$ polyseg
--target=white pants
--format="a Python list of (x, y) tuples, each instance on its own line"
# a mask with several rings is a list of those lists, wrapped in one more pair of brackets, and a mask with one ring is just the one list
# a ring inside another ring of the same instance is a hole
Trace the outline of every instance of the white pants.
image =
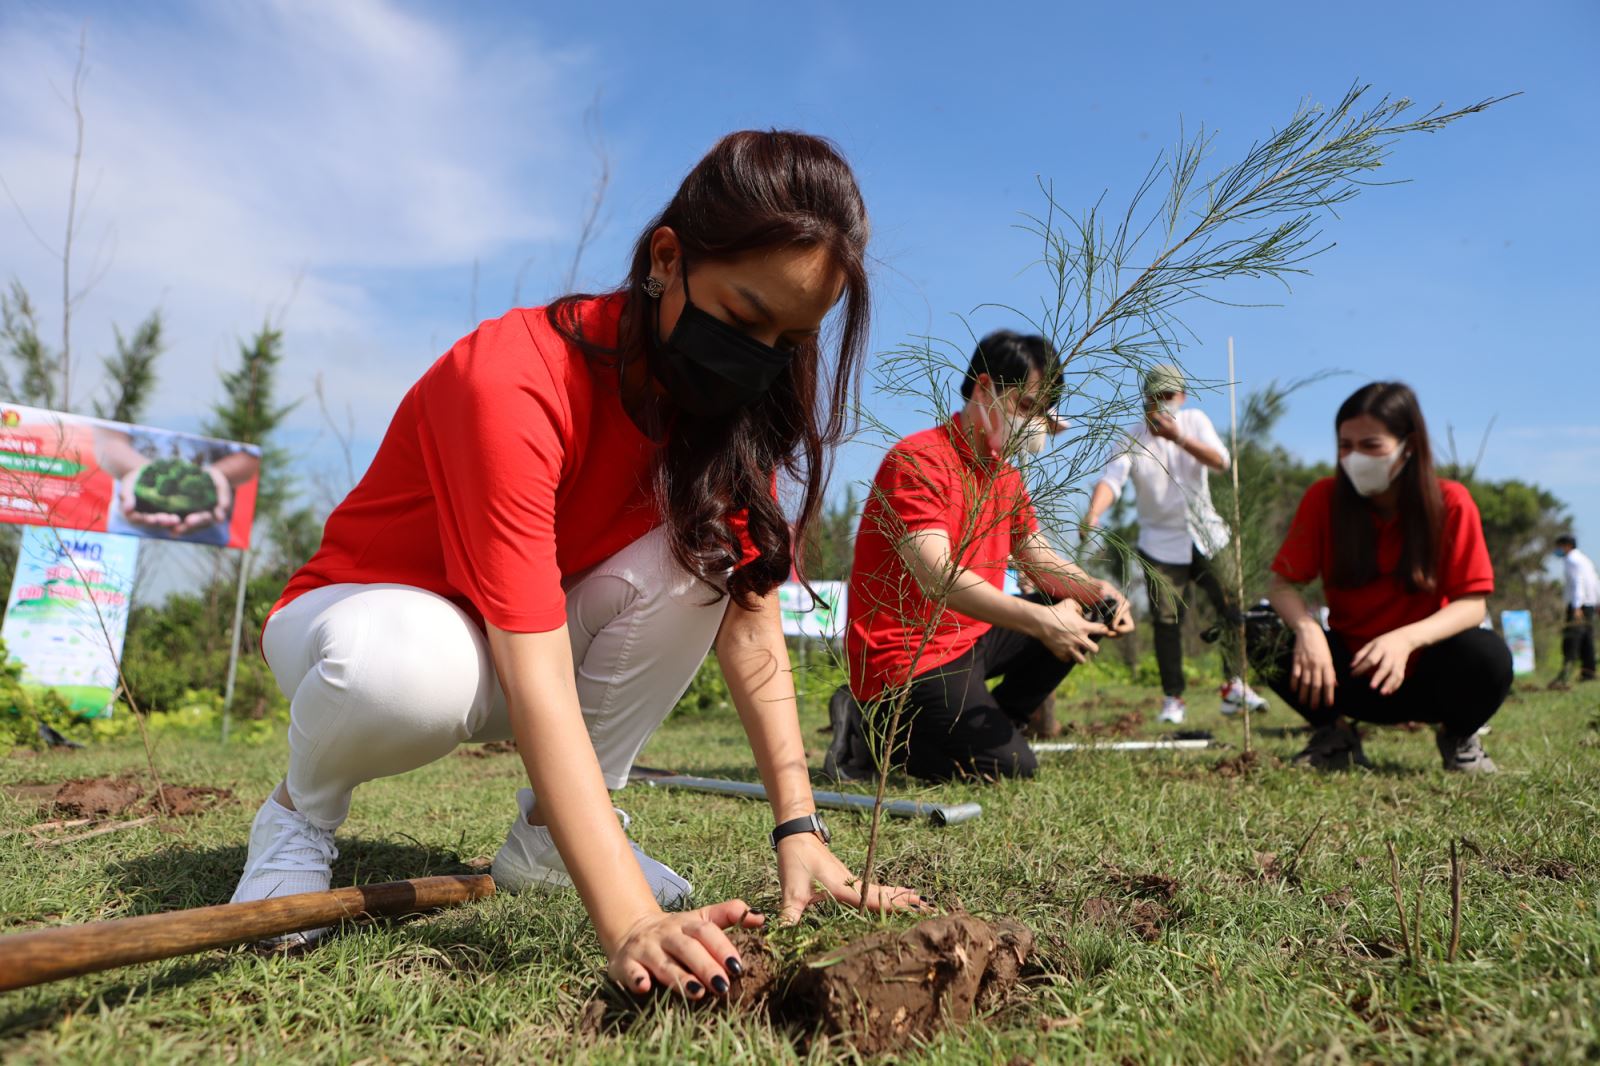
[[(363, 782), (412, 770), (449, 754), (459, 743), (511, 739), (506, 701), (491, 661), (485, 635), (459, 607), (434, 593), (399, 584), (337, 584), (303, 594), (271, 617), (263, 636), (263, 652), (283, 693), (291, 700), (287, 789), (294, 806), (315, 825), (332, 831), (347, 817), (353, 789)], [(676, 565), (659, 528), (566, 584), (567, 616), (580, 706), (608, 788), (623, 788), (635, 757), (687, 688), (712, 645), (727, 602)]]

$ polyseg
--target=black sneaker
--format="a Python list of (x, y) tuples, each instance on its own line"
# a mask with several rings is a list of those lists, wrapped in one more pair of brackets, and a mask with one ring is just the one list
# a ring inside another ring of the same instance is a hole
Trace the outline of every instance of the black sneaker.
[(1436, 744), (1443, 760), (1443, 767), (1446, 771), (1468, 773), (1495, 773), (1498, 769), (1494, 762), (1486, 755), (1477, 732), (1463, 737), (1441, 727), (1436, 734)]
[(828, 704), (833, 737), (823, 760), (823, 771), (827, 776), (844, 781), (868, 780), (872, 777), (872, 764), (866, 740), (864, 723), (859, 706), (846, 685), (842, 685), (834, 693)]
[(1307, 747), (1293, 758), (1292, 763), (1324, 771), (1347, 770), (1354, 766), (1368, 767), (1372, 765), (1364, 755), (1359, 734), (1355, 729), (1340, 719), (1331, 724), (1315, 728)]

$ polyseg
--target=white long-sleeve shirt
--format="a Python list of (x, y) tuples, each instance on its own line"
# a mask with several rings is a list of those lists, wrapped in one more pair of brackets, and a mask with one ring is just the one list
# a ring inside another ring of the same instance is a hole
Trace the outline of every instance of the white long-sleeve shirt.
[(1566, 600), (1568, 605), (1574, 607), (1595, 606), (1600, 605), (1600, 577), (1593, 562), (1582, 552), (1574, 547), (1562, 558), (1566, 585)]
[[(1134, 483), (1140, 527), (1138, 549), (1158, 562), (1183, 565), (1190, 563), (1194, 547), (1209, 558), (1229, 543), (1229, 532), (1212, 503), (1206, 466), (1179, 444), (1155, 434), (1143, 421), (1128, 436), (1102, 472), (1101, 481), (1118, 497), (1130, 475)], [(1210, 420), (1202, 411), (1185, 406), (1174, 413), (1181, 435), (1217, 452), (1226, 464), (1232, 460)]]

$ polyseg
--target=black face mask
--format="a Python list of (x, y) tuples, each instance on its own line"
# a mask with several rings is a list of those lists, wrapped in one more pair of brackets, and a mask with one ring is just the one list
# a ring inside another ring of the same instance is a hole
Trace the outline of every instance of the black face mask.
[(651, 362), (653, 372), (665, 387), (674, 404), (683, 411), (701, 417), (719, 417), (730, 413), (762, 396), (788, 367), (794, 353), (763, 344), (691, 303), (685, 269), (685, 303), (670, 337), (660, 340), (660, 301), (656, 301), (656, 343)]

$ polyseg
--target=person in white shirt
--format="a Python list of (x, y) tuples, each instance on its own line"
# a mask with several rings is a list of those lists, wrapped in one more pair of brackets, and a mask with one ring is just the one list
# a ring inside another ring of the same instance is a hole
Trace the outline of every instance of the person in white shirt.
[[(1140, 531), (1136, 547), (1146, 567), (1156, 655), (1164, 694), (1160, 721), (1180, 724), (1186, 712), (1181, 626), (1191, 585), (1201, 588), (1221, 618), (1232, 617), (1236, 611), (1222, 585), (1229, 532), (1211, 501), (1208, 473), (1227, 471), (1231, 458), (1210, 419), (1200, 410), (1185, 408), (1186, 386), (1182, 370), (1163, 364), (1147, 372), (1144, 383), (1145, 417), (1110, 460), (1094, 490), (1084, 522), (1085, 539), (1118, 497), (1130, 476), (1135, 487)], [(1223, 714), (1233, 714), (1247, 704), (1252, 711), (1266, 710), (1267, 703), (1246, 685), (1240, 670), (1222, 686)]]
[(1600, 577), (1593, 562), (1578, 549), (1575, 537), (1569, 533), (1555, 538), (1555, 553), (1562, 559), (1565, 579), (1566, 624), (1563, 631), (1563, 666), (1553, 685), (1563, 686), (1573, 664), (1580, 664), (1579, 681), (1592, 681), (1596, 679), (1596, 655), (1594, 625), (1597, 606), (1600, 602)]

